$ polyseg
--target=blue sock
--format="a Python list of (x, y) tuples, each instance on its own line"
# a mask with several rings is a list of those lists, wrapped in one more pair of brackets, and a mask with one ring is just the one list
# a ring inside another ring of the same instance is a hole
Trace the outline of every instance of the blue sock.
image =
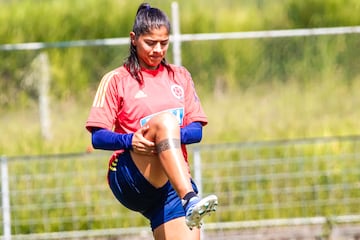
[(196, 193), (192, 191), (192, 192), (187, 193), (183, 198), (182, 201), (183, 208), (186, 209), (188, 204), (193, 197), (197, 197), (197, 194)]

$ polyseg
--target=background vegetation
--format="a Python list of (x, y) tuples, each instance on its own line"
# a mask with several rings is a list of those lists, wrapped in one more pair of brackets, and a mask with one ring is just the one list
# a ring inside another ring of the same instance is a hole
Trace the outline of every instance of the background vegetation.
[[(204, 142), (245, 141), (271, 139), (354, 134), (359, 133), (356, 120), (360, 114), (357, 105), (359, 101), (356, 90), (359, 84), (360, 61), (358, 60), (360, 39), (357, 34), (338, 36), (302, 37), (271, 39), (188, 42), (182, 44), (182, 62), (192, 74), (210, 121), (205, 133)], [(102, 75), (109, 70), (120, 65), (127, 54), (127, 47), (123, 46), (93, 47), (46, 49), (51, 65), (51, 96), (53, 139), (47, 143), (41, 140), (36, 104), (37, 98), (35, 86), (27, 84), (25, 76), (29, 74), (31, 63), (40, 51), (0, 51), (0, 75), (0, 121), (6, 130), (0, 137), (0, 153), (13, 155), (81, 151), (89, 144), (87, 134), (83, 128), (94, 92)], [(72, 40), (127, 37), (133, 21), (135, 12), (141, 1), (89, 0), (83, 1), (54, 1), (15, 0), (11, 1), (0, 1), (0, 22), (5, 23), (0, 25), (0, 44), (31, 42), (56, 42)], [(287, 0), (257, 1), (241, 0), (205, 1), (180, 1), (181, 33), (200, 33), (342, 26), (359, 25), (360, 15), (355, 14), (360, 8), (358, 0), (326, 0), (305, 1)], [(152, 0), (151, 4), (164, 10), (171, 19), (170, 0), (158, 1)], [(169, 50), (168, 59), (172, 60), (172, 54)]]
[[(210, 123), (205, 129), (203, 143), (252, 141), (359, 134), (360, 98), (358, 91), (360, 87), (360, 39), (358, 34), (330, 36), (188, 42), (182, 44), (182, 64), (191, 71)], [(31, 63), (40, 51), (0, 51), (0, 122), (2, 129), (0, 136), (0, 155), (25, 155), (82, 152), (87, 150), (90, 144), (89, 135), (83, 127), (98, 83), (104, 73), (120, 65), (127, 54), (127, 46), (106, 47), (58, 48), (41, 51), (48, 54), (51, 67), (51, 112), (52, 138), (47, 141), (41, 138), (37, 105), (36, 85), (26, 80), (31, 71)], [(98, 0), (0, 0), (0, 44), (31, 42), (57, 42), (74, 40), (128, 37), (136, 10), (141, 1)], [(235, 32), (244, 31), (360, 25), (360, 2), (356, 0), (240, 0), (179, 0), (182, 33)], [(39, 160), (32, 164), (23, 160), (24, 168), (15, 163), (9, 167), (13, 178), (11, 189), (34, 190), (34, 196), (13, 198), (13, 204), (25, 205), (36, 202), (42, 204), (55, 201), (49, 196), (37, 195), (36, 188), (63, 189), (55, 198), (63, 198), (71, 204), (70, 194), (76, 194), (83, 178), (79, 173), (83, 166), (81, 161), (72, 161), (67, 165)], [(162, 8), (171, 18), (170, 0), (150, 1), (152, 5)], [(27, 219), (36, 213), (30, 212), (13, 212), (12, 219)], [(48, 180), (38, 173), (54, 173), (62, 171), (71, 173), (72, 182), (64, 176), (47, 174)], [(16, 233), (27, 233), (37, 230), (24, 225)], [(79, 229), (102, 228), (101, 222), (88, 226), (80, 226)], [(54, 216), (61, 215), (55, 204), (49, 205)], [(92, 210), (77, 209), (79, 216), (87, 216)], [(59, 229), (56, 223), (53, 228), (40, 231), (60, 231), (68, 228)], [(98, 183), (99, 179), (92, 180), (95, 174), (88, 172), (86, 178)], [(40, 179), (31, 184), (29, 176)], [(104, 210), (95, 206), (93, 212), (97, 213)], [(87, 197), (76, 195), (80, 202)], [(172, 57), (171, 49), (167, 58), (171, 61)], [(121, 222), (126, 227), (134, 223)], [(106, 164), (97, 162), (100, 168)], [(111, 195), (107, 188), (105, 194)], [(282, 212), (286, 218), (288, 212)], [(350, 176), (356, 180), (358, 176)]]

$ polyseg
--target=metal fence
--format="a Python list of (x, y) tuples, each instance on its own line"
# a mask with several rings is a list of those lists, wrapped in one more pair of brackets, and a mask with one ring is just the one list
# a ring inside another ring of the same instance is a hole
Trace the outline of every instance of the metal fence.
[[(320, 138), (293, 140), (206, 145), (195, 145), (190, 148), (190, 160), (193, 166), (193, 175), (203, 194), (216, 193), (219, 198), (218, 211), (206, 220), (203, 235), (207, 239), (269, 239), (263, 234), (256, 238), (256, 234), (271, 226), (276, 228), (300, 226), (316, 226), (316, 230), (300, 230), (312, 234), (313, 238), (295, 238), (299, 239), (329, 239), (334, 232), (330, 230), (342, 223), (355, 223), (359, 221), (360, 211), (359, 205), (360, 199), (360, 136)], [(63, 239), (68, 238), (79, 239), (83, 238), (92, 239), (128, 239), (151, 239), (151, 234), (146, 220), (138, 214), (125, 209), (113, 197), (107, 185), (106, 175), (108, 152), (95, 152), (65, 155), (5, 157), (1, 157), (1, 196), (2, 200), (0, 220), (2, 239)], [(251, 228), (253, 236), (248, 238), (240, 238), (247, 235)], [(295, 230), (286, 230), (293, 235)]]

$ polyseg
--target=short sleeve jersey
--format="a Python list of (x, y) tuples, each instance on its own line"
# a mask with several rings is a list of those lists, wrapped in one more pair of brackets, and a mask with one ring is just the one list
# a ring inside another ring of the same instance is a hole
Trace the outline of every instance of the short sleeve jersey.
[[(183, 67), (172, 65), (173, 73), (168, 71), (162, 64), (157, 70), (142, 70), (142, 74), (144, 83), (141, 85), (131, 76), (124, 66), (122, 66), (106, 74), (102, 79), (97, 90), (86, 124), (86, 128), (89, 130), (93, 127), (105, 128), (120, 133), (133, 133), (146, 123), (152, 116), (165, 111), (170, 112), (176, 116), (181, 128), (194, 121), (198, 121), (205, 125), (207, 124), (207, 119), (195, 90), (193, 81), (189, 72)], [(183, 150), (186, 150), (183, 145)]]

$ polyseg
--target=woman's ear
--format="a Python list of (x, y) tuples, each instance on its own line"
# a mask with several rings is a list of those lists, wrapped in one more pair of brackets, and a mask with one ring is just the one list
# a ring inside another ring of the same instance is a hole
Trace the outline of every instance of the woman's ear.
[(131, 43), (133, 46), (137, 46), (136, 45), (135, 39), (136, 41), (135, 33), (134, 32), (130, 32), (130, 37)]

